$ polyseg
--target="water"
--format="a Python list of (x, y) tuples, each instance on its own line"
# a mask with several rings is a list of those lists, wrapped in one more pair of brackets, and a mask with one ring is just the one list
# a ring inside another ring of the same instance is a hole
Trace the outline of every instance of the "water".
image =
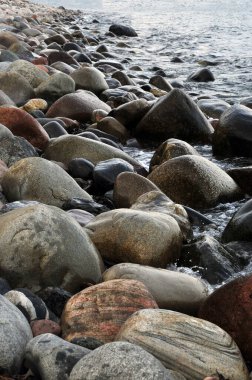
[[(88, 27), (90, 34), (95, 33), (97, 29), (103, 33), (108, 31), (109, 25), (116, 22), (130, 25), (138, 31), (139, 38), (127, 39), (129, 47), (122, 49), (115, 47), (110, 40), (105, 41), (111, 51), (121, 59), (131, 57), (133, 65), (138, 64), (143, 68), (142, 75), (148, 77), (153, 74), (152, 67), (157, 66), (163, 69), (170, 79), (177, 78), (185, 83), (185, 88), (192, 96), (209, 95), (226, 100), (231, 104), (238, 102), (242, 99), (251, 96), (252, 90), (252, 0), (126, 0), (122, 1), (114, 0), (49, 0), (39, 1), (57, 6), (62, 5), (68, 8), (80, 9), (84, 11), (84, 18), (77, 21), (81, 27)], [(245, 200), (237, 202), (219, 205), (213, 209), (203, 211), (204, 215), (208, 217), (215, 223), (215, 227), (207, 227), (205, 231), (194, 229), (195, 237), (207, 233), (219, 239), (223, 230), (233, 214)], [(219, 160), (212, 156), (211, 147), (197, 145), (196, 149), (204, 156), (225, 169), (236, 166), (252, 165), (252, 159), (238, 158)], [(216, 78), (215, 82), (203, 83), (186, 82), (187, 76), (203, 66), (206, 61), (212, 62), (211, 70)], [(129, 147), (126, 151), (145, 165), (147, 169), (153, 153), (153, 149), (140, 149)], [(183, 58), (183, 63), (172, 63), (171, 59), (176, 56)], [(99, 19), (99, 24), (91, 23), (94, 18)], [(127, 73), (130, 65), (125, 64)]]

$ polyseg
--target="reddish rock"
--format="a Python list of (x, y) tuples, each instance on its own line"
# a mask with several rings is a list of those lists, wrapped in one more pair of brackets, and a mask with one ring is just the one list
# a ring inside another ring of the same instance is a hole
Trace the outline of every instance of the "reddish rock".
[(204, 319), (216, 324), (229, 333), (237, 344), (246, 360), (252, 361), (252, 280), (252, 275), (250, 274), (236, 279), (219, 288), (209, 296), (203, 304), (200, 310), (199, 315), (200, 318)]
[(36, 58), (32, 60), (32, 63), (36, 65), (48, 65), (48, 59), (45, 57), (41, 57), (43, 56)]
[(44, 150), (47, 145), (49, 141), (49, 136), (39, 122), (29, 114), (23, 110), (13, 107), (6, 107), (2, 106), (4, 107), (0, 107), (0, 123), (1, 123), (11, 130), (14, 135), (24, 137), (28, 141), (35, 147), (40, 148), (38, 149)]
[(36, 65), (37, 67), (47, 73), (49, 73), (49, 71), (45, 66), (40, 64), (41, 65)]
[(95, 338), (105, 343), (112, 342), (123, 324), (133, 313), (141, 309), (158, 308), (157, 304), (143, 283), (135, 280), (128, 280), (120, 279), (105, 282), (88, 288), (73, 296), (67, 303), (62, 315), (62, 330), (63, 338), (69, 341), (75, 338), (90, 337)]
[(48, 117), (65, 117), (83, 122), (90, 121), (92, 116), (93, 111), (97, 109), (102, 109), (108, 112), (112, 109), (92, 93), (81, 90), (65, 95), (52, 104), (48, 111), (46, 115)]
[(42, 334), (51, 333), (55, 335), (60, 336), (61, 332), (61, 328), (58, 323), (55, 322), (51, 320), (35, 320), (30, 323), (30, 324), (33, 335), (33, 337), (37, 336)]

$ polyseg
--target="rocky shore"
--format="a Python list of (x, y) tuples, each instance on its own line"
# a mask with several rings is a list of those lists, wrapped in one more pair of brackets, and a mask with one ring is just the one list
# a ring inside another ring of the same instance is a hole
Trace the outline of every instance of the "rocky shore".
[[(252, 317), (251, 232), (252, 204), (248, 199), (228, 223), (222, 235), (215, 239), (207, 234), (207, 227), (213, 222), (202, 214), (202, 210), (251, 196), (252, 167), (232, 168), (227, 172), (200, 154), (191, 144), (210, 144), (214, 153), (224, 157), (251, 156), (252, 98), (233, 105), (221, 99), (190, 93), (179, 79), (169, 81), (163, 68), (153, 67), (151, 76), (135, 61), (131, 41), (140, 41), (141, 37), (130, 25), (108, 24), (100, 17), (86, 18), (82, 12), (30, 3), (25, 0), (2, 0), (0, 6), (0, 322), (0, 379), (85, 380), (105, 379), (126, 380), (249, 380), (252, 360)], [(138, 160), (127, 153), (127, 148), (157, 147), (147, 170)], [(188, 82), (204, 83), (215, 80), (210, 64), (188, 75)], [(194, 239), (195, 226), (205, 233)], [(246, 268), (246, 275), (229, 280)], [(190, 274), (179, 271), (183, 267), (190, 268)], [(173, 57), (174, 64), (181, 64), (179, 57)]]

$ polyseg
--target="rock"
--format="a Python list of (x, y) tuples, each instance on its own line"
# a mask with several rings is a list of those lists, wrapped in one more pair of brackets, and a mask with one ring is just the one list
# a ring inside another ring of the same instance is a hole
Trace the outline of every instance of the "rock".
[(150, 84), (151, 84), (162, 90), (167, 91), (165, 92), (170, 92), (173, 88), (170, 83), (166, 79), (159, 75), (157, 75), (150, 78)]
[(252, 195), (252, 166), (245, 166), (247, 167), (232, 168), (227, 170), (227, 174), (230, 175), (242, 190), (243, 192), (247, 194)]
[(189, 220), (188, 215), (184, 207), (179, 204), (176, 204), (168, 198), (165, 194), (158, 190), (153, 190), (143, 194), (139, 196), (135, 202), (131, 207), (131, 209), (136, 210), (147, 212), (156, 212), (173, 217), (177, 222), (180, 228), (184, 241), (187, 241), (187, 239), (192, 238), (192, 234), (191, 227)]
[(69, 162), (75, 158), (82, 158), (86, 159), (90, 161), (95, 165), (101, 161), (102, 161), (114, 158), (120, 158), (128, 162), (134, 166), (139, 168), (140, 164), (126, 153), (118, 149), (101, 142), (78, 136), (69, 135), (67, 136), (62, 136), (50, 142), (45, 152), (44, 151), (44, 156), (46, 159), (64, 162), (67, 166)]
[(210, 70), (206, 68), (201, 68), (203, 69), (200, 69), (194, 73), (191, 74), (188, 78), (189, 81), (204, 82), (214, 81), (215, 79), (213, 74)]
[(118, 279), (130, 279), (142, 282), (147, 288), (154, 298), (160, 308), (182, 312), (189, 314), (197, 315), (200, 306), (206, 299), (209, 293), (209, 291), (205, 283), (200, 279), (184, 273), (169, 270), (154, 268), (137, 264), (127, 263), (122, 263), (113, 266), (103, 273), (103, 280), (108, 281)]
[(150, 180), (156, 185), (170, 198), (175, 202), (196, 208), (208, 208), (214, 206), (220, 202), (226, 202), (238, 199), (241, 194), (240, 189), (230, 176), (229, 176), (220, 168), (215, 164), (200, 156), (192, 155), (184, 155), (170, 160), (155, 168), (147, 178)]
[(104, 193), (109, 190), (113, 189), (114, 184), (118, 175), (123, 172), (134, 172), (134, 169), (132, 165), (124, 160), (119, 158), (115, 158), (103, 161), (100, 161), (95, 167), (93, 171), (93, 176), (94, 182), (98, 190)]
[(34, 374), (43, 380), (53, 380), (58, 379), (67, 380), (74, 365), (83, 357), (89, 353), (88, 349), (72, 344), (52, 334), (48, 333), (37, 336), (30, 341), (26, 348), (25, 357), (25, 363), (27, 367), (31, 369)]
[(41, 290), (36, 294), (44, 301), (47, 306), (56, 316), (60, 318), (66, 303), (72, 296), (72, 294), (62, 288), (56, 287), (47, 287)]
[(13, 72), (17, 73), (21, 75), (28, 81), (32, 88), (35, 88), (45, 81), (49, 78), (49, 75), (44, 71), (39, 68), (35, 65), (25, 60), (20, 59), (11, 63), (9, 67), (8, 72)]
[[(69, 378), (71, 380), (92, 380), (100, 378), (100, 379), (121, 380), (127, 380), (136, 378), (140, 380), (151, 380), (155, 379), (166, 380), (174, 380), (179, 378), (173, 376), (173, 372), (166, 369), (161, 362), (140, 347), (126, 342), (114, 342), (112, 343), (108, 343), (97, 349), (80, 360), (73, 368)], [(182, 375), (181, 380), (185, 379)]]
[(95, 283), (100, 280), (102, 267), (100, 256), (89, 238), (85, 232), (74, 219), (69, 216), (63, 211), (57, 208), (40, 204), (14, 210), (0, 216), (0, 252), (5, 252), (1, 257), (1, 272), (13, 287), (25, 287), (33, 291), (37, 291), (43, 287), (50, 286), (58, 286), (70, 291), (77, 291), (85, 281)]
[(5, 126), (2, 124), (0, 124), (0, 140), (7, 138), (8, 139), (14, 138), (14, 136), (12, 132)]
[(54, 63), (53, 63), (50, 67), (55, 69), (61, 72), (69, 75), (76, 70), (71, 66), (63, 62), (56, 62)]
[(11, 290), (11, 288), (6, 280), (0, 277), (0, 295), (4, 295), (6, 293)]
[(89, 222), (94, 220), (95, 216), (90, 213), (86, 211), (77, 209), (73, 209), (66, 212), (72, 217), (83, 227), (85, 227)]
[(54, 36), (49, 37), (44, 40), (44, 42), (48, 45), (53, 42), (55, 42), (60, 45), (63, 45), (67, 43), (67, 41), (65, 37), (63, 35), (59, 34), (55, 34)]
[(117, 209), (102, 214), (96, 217), (95, 220), (86, 225), (86, 227), (93, 242), (101, 254), (103, 258), (111, 262), (117, 263), (122, 262), (129, 262), (158, 267), (165, 267), (168, 263), (173, 262), (179, 257), (182, 240), (180, 229), (175, 219), (167, 215), (155, 212), (146, 212), (137, 210)]
[(39, 157), (29, 157), (21, 160), (12, 165), (2, 180), (3, 189), (9, 201), (26, 200), (36, 200), (43, 203), (60, 207), (69, 199), (75, 196), (91, 200), (90, 195), (80, 188), (74, 180), (61, 168), (56, 164)]
[(19, 374), (21, 367), (23, 359), (25, 348), (30, 339), (32, 339), (32, 333), (29, 325), (26, 319), (20, 311), (10, 302), (4, 297), (0, 294), (0, 317), (1, 321), (0, 328), (0, 364), (1, 372), (9, 375)]
[(35, 147), (44, 150), (49, 141), (49, 137), (48, 135), (38, 121), (26, 112), (20, 109), (13, 107), (2, 106), (0, 109), (0, 122), (4, 125), (9, 129), (10, 129), (13, 134), (24, 138)]
[(252, 110), (246, 106), (240, 105), (234, 105), (226, 110), (221, 116), (219, 122), (219, 126), (215, 130), (213, 138), (213, 150), (214, 154), (222, 156), (246, 156), (251, 157), (252, 155), (251, 143), (252, 139)]
[(90, 91), (96, 94), (99, 94), (109, 88), (108, 87), (108, 86), (101, 71), (100, 71), (94, 67), (81, 67), (73, 72), (70, 77), (74, 80), (76, 87), (76, 89), (81, 89), (85, 90)]
[(42, 299), (27, 289), (18, 288), (14, 290), (11, 290), (3, 295), (22, 312), (29, 323), (37, 319), (50, 319), (51, 317), (50, 313)]
[(178, 264), (179, 266), (188, 267), (190, 268), (211, 284), (219, 284), (226, 280), (227, 280), (241, 270), (241, 267), (236, 257), (223, 247), (217, 240), (210, 236), (207, 235), (194, 243), (183, 246), (180, 258)]
[(16, 34), (6, 31), (1, 31), (0, 34), (0, 44), (8, 48), (13, 44), (19, 42), (19, 40)]
[(36, 99), (32, 99), (27, 102), (22, 108), (24, 110), (29, 113), (36, 110), (43, 110), (47, 109), (48, 105), (46, 101), (44, 99), (40, 99), (38, 98)]
[[(35, 149), (28, 141), (21, 137), (11, 136), (13, 137), (4, 137), (0, 138), (0, 159), (9, 167), (18, 161), (24, 158), (31, 157), (37, 157), (38, 155)], [(6, 129), (11, 133), (7, 128)]]
[(125, 321), (137, 310), (148, 308), (157, 308), (157, 305), (152, 296), (144, 285), (140, 281), (120, 279), (105, 282), (85, 289), (73, 296), (67, 303), (64, 309), (61, 320), (62, 334), (63, 338), (69, 341), (73, 339), (85, 337), (91, 337), (99, 340), (105, 343), (113, 341), (116, 335)]
[(219, 119), (223, 112), (229, 108), (230, 108), (230, 104), (229, 104), (223, 100), (219, 99), (200, 99), (197, 103), (198, 106), (201, 110), (203, 112), (208, 116), (210, 117)]
[(105, 212), (110, 210), (108, 207), (96, 202), (92, 200), (91, 201), (86, 199), (76, 198), (72, 198), (72, 199), (64, 203), (63, 207), (61, 207), (65, 210), (79, 209), (90, 213), (93, 215), (98, 215)]
[(20, 58), (17, 55), (8, 50), (0, 50), (0, 62), (12, 62), (17, 60)]
[(61, 62), (65, 63), (69, 65), (77, 65), (77, 67), (79, 66), (78, 62), (69, 54), (67, 52), (61, 51), (51, 51), (48, 56), (48, 64), (50, 65), (56, 62)]
[(252, 109), (252, 97), (250, 97), (243, 99), (240, 103), (240, 104), (245, 106), (251, 109)]
[(249, 200), (239, 208), (239, 209), (233, 216), (224, 230), (222, 236), (222, 241), (226, 243), (232, 241), (252, 241), (252, 234), (251, 236), (252, 228), (251, 222), (252, 214), (252, 200)]
[(52, 104), (48, 111), (46, 115), (48, 117), (53, 117), (62, 116), (70, 118), (82, 122), (86, 122), (91, 120), (92, 115), (93, 111), (97, 109), (101, 109), (108, 112), (111, 110), (110, 107), (103, 102), (97, 97), (93, 94), (89, 92), (82, 90), (69, 94), (65, 95)]
[(251, 306), (252, 302), (251, 296), (252, 292), (252, 277), (251, 274), (239, 277), (222, 286), (214, 291), (206, 300), (202, 306), (199, 313), (200, 317), (218, 325), (228, 333), (229, 333), (237, 344), (241, 351), (245, 360), (251, 362), (252, 358), (252, 335), (250, 327), (252, 320)]
[(160, 98), (150, 110), (142, 119), (136, 128), (137, 135), (155, 139), (180, 138), (183, 140), (188, 140), (199, 139), (208, 140), (213, 132), (213, 128), (212, 127), (203, 114), (197, 106), (188, 95), (186, 95), (181, 89), (173, 89), (170, 93)]
[(0, 106), (6, 105), (11, 106), (15, 106), (15, 104), (13, 100), (4, 92), (1, 89), (0, 92)]
[(123, 25), (117, 24), (112, 24), (109, 29), (109, 31), (113, 33), (118, 36), (124, 36), (133, 37), (137, 37), (137, 34), (135, 30), (131, 27)]
[(93, 171), (95, 166), (93, 165), (91, 161), (81, 158), (76, 158), (72, 160), (71, 160), (68, 165), (68, 170), (70, 175), (75, 178), (89, 179), (92, 177)]
[(116, 79), (120, 82), (122, 86), (127, 85), (131, 85), (135, 86), (136, 84), (134, 80), (129, 77), (122, 71), (117, 71), (112, 74), (112, 78)]
[(115, 182), (114, 186), (113, 197), (115, 204), (118, 208), (130, 208), (134, 204), (138, 197), (147, 192), (152, 191), (159, 190), (158, 187), (146, 178), (136, 173), (127, 172), (123, 172), (118, 175)]
[(14, 43), (9, 47), (9, 51), (10, 51), (16, 54), (21, 60), (30, 61), (34, 59), (34, 55), (33, 54), (30, 50), (31, 50), (31, 47), (27, 44), (22, 41), (23, 42), (18, 42)]
[(124, 143), (128, 140), (129, 134), (126, 128), (117, 120), (112, 117), (105, 117), (101, 119), (103, 120), (98, 121), (97, 126), (98, 129), (109, 134), (118, 138), (120, 142)]
[(195, 148), (194, 148), (189, 144), (184, 141), (172, 138), (163, 142), (158, 148), (151, 159), (150, 164), (150, 171), (154, 170), (156, 167), (169, 160), (170, 159), (184, 155), (199, 155)]
[(212, 323), (177, 312), (165, 310), (140, 310), (132, 315), (124, 324), (117, 336), (115, 340), (122, 341), (127, 341), (131, 343), (136, 344), (148, 351), (163, 363), (165, 367), (180, 372), (189, 380), (201, 380), (206, 376), (211, 375), (217, 372), (225, 378), (232, 380), (248, 380), (248, 372), (239, 350), (237, 346), (230, 336), (223, 330)]
[(59, 72), (52, 75), (46, 80), (41, 83), (35, 90), (36, 96), (44, 98), (51, 100), (54, 100), (62, 97), (67, 94), (72, 93), (75, 91), (75, 84), (72, 78), (68, 75), (61, 72)]
[(33, 336), (34, 337), (44, 334), (49, 333), (59, 336), (61, 333), (61, 329), (58, 323), (54, 322), (54, 321), (43, 319), (39, 320), (36, 320), (32, 321), (30, 325), (32, 330)]
[(110, 111), (109, 116), (114, 118), (117, 120), (128, 129), (130, 129), (134, 128), (137, 124), (146, 114), (150, 109), (151, 107), (147, 101), (148, 100), (142, 99), (137, 99), (121, 105), (118, 107)]
[(63, 135), (67, 135), (68, 134), (64, 127), (56, 121), (51, 121), (47, 123), (44, 126), (45, 131), (47, 132), (50, 138), (55, 138)]
[[(23, 76), (18, 73), (14, 72), (3, 72), (5, 73), (0, 73), (0, 87), (3, 92), (12, 100), (13, 104), (20, 105), (24, 104), (29, 99), (34, 97), (34, 91), (30, 84), (29, 83)], [(11, 105), (8, 101), (6, 104)]]

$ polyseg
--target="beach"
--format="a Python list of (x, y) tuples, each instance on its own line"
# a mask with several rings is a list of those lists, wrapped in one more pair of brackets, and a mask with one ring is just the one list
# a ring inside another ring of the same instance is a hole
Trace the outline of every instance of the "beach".
[[(195, 14), (188, 4), (182, 11), (172, 7), (169, 14), (160, 14), (160, 25), (153, 23), (157, 13), (146, 12), (140, 17), (143, 4), (138, 2), (129, 14), (119, 3), (113, 13), (104, 10), (74, 9), (68, 9), (64, 3), (59, 7), (22, 0), (3, 0), (0, 5), (0, 372), (0, 379), (91, 380), (99, 379), (134, 380), (247, 380), (251, 378), (252, 346), (251, 329), (252, 317), (251, 232), (252, 156), (251, 141), (252, 113), (249, 51), (245, 51), (248, 30), (235, 21), (231, 28), (223, 21), (223, 29), (213, 28), (210, 8), (205, 7), (207, 0), (201, 4), (199, 22), (195, 24)], [(224, 49), (231, 31), (233, 37), (229, 47)], [(161, 1), (155, 12), (166, 9)], [(216, 11), (216, 21), (222, 16)]]

